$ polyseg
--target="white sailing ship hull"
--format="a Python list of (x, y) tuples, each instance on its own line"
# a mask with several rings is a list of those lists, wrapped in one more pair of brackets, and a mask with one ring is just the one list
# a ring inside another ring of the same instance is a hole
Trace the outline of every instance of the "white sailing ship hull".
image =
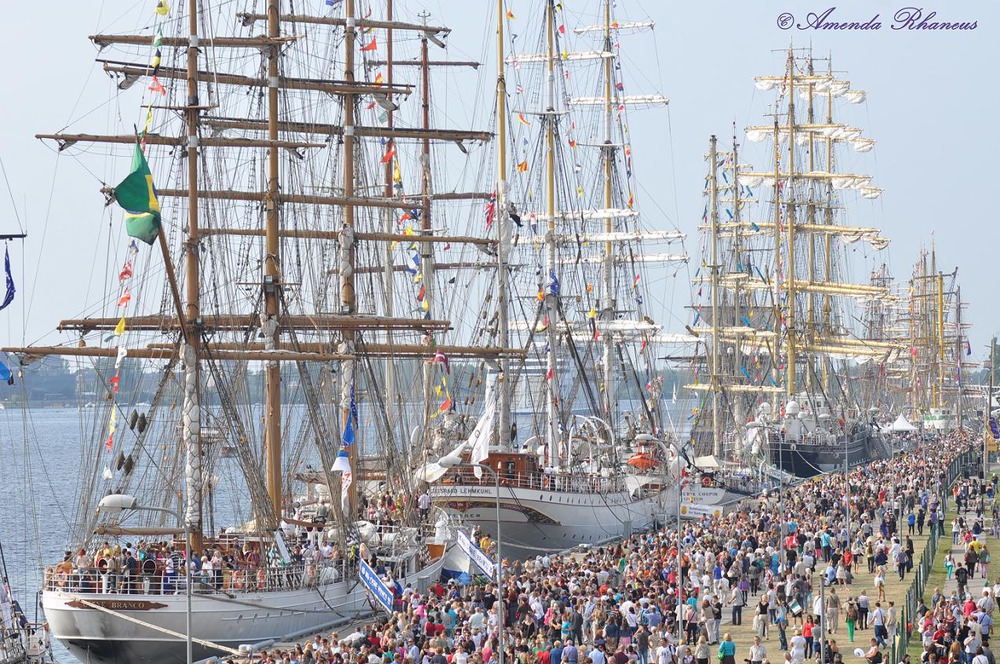
[[(86, 662), (161, 664), (186, 661), (186, 594), (79, 594), (72, 592), (45, 590), (42, 596), (42, 604), (52, 632), (79, 660)], [(236, 649), (241, 645), (284, 640), (337, 625), (377, 611), (379, 606), (368, 599), (365, 586), (354, 577), (334, 583), (285, 591), (253, 592), (236, 592), (192, 595), (192, 637)], [(401, 580), (424, 589), (441, 574), (442, 558)], [(193, 647), (195, 660), (221, 654), (218, 650), (195, 643)], [(102, 605), (112, 612), (93, 608), (80, 603), (81, 599)], [(174, 631), (182, 636), (168, 635), (163, 629)]]
[[(581, 493), (510, 487), (500, 488), (500, 518), (502, 555), (508, 559), (523, 559), (584, 545), (596, 545), (647, 529), (670, 518), (667, 509), (676, 502), (676, 493), (672, 501), (665, 491), (637, 497), (627, 492)], [(437, 504), (458, 515), (470, 527), (477, 526), (495, 538), (497, 521), (496, 490), (493, 486), (441, 485), (431, 487), (431, 495)]]

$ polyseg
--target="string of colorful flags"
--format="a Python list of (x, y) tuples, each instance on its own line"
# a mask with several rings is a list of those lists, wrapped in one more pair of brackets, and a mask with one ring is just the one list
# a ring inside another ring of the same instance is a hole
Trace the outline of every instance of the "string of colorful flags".
[[(428, 284), (424, 282), (423, 261), (415, 227), (422, 222), (422, 212), (419, 207), (405, 208), (396, 222), (400, 234), (414, 239), (410, 241), (395, 241), (390, 244), (391, 251), (399, 251), (404, 272), (409, 275), (417, 311), (426, 319), (431, 319), (432, 293)], [(451, 410), (453, 406), (447, 379), (450, 370), (446, 356), (438, 350), (433, 336), (429, 335), (425, 338), (425, 344), (433, 355), (430, 362), (443, 365), (439, 384), (435, 386), (435, 394), (443, 400), (433, 417)], [(382, 142), (382, 155), (379, 162), (383, 165), (391, 165), (393, 187), (404, 204), (408, 202), (403, 181), (403, 176), (396, 143), (392, 138), (384, 138)], [(377, 59), (380, 47), (377, 37), (373, 34), (370, 41), (366, 40), (359, 50), (371, 54)], [(375, 86), (384, 86), (385, 80), (382, 71), (377, 71), (372, 81)], [(374, 100), (365, 106), (365, 110), (374, 110), (378, 104)], [(388, 122), (388, 114), (382, 111), (379, 116), (380, 122)], [(441, 250), (446, 251), (451, 247), (446, 242)], [(373, 28), (367, 28), (364, 32), (371, 32)], [(366, 17), (372, 12), (370, 8)], [(490, 218), (488, 225), (493, 224)]]
[[(124, 209), (126, 232), (131, 238), (125, 260), (118, 274), (119, 294), (116, 307), (119, 311), (119, 319), (112, 333), (116, 344), (115, 373), (108, 381), (111, 398), (108, 419), (108, 432), (104, 442), (105, 451), (110, 454), (114, 449), (117, 430), (119, 405), (118, 398), (122, 374), (122, 365), (128, 354), (126, 341), (127, 321), (127, 311), (133, 297), (132, 284), (139, 250), (136, 239), (151, 245), (159, 238), (161, 223), (161, 211), (152, 176), (144, 151), (147, 136), (153, 125), (153, 100), (146, 101), (144, 121), (138, 134), (129, 175), (113, 189), (114, 200)], [(157, 17), (151, 47), (152, 53), (149, 66), (151, 82), (147, 89), (154, 94), (166, 95), (166, 90), (158, 78), (162, 59), (162, 29), (161, 20), (169, 15), (171, 9), (165, 0), (157, 0), (154, 11)]]

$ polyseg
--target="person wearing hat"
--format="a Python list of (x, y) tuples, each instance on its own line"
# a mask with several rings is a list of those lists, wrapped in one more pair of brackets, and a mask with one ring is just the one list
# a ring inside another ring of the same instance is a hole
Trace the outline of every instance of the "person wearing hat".
[(801, 628), (796, 628), (794, 635), (790, 641), (788, 651), (792, 664), (803, 664), (805, 660), (805, 651), (807, 640), (803, 637)]

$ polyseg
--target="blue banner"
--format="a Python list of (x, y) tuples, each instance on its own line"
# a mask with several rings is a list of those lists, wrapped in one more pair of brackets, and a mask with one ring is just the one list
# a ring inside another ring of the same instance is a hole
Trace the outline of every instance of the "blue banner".
[(469, 536), (464, 531), (460, 530), (457, 533), (457, 542), (460, 549), (468, 555), (471, 561), (477, 565), (488, 577), (494, 577), (496, 569), (494, 561), (473, 542)]
[(360, 563), (359, 574), (359, 579), (373, 595), (378, 603), (388, 612), (392, 614), (393, 599), (393, 595), (392, 591), (367, 563), (362, 559)]

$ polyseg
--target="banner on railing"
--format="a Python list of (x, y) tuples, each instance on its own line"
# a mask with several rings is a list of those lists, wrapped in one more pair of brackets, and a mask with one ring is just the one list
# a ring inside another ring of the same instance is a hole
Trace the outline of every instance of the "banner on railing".
[(375, 572), (363, 558), (360, 563), (359, 574), (359, 579), (373, 595), (378, 603), (389, 613), (392, 614), (393, 598), (393, 592), (389, 587)]
[(495, 564), (486, 553), (481, 550), (464, 531), (459, 530), (457, 536), (457, 542), (460, 549), (469, 556), (470, 560), (476, 564), (485, 574), (491, 578), (495, 576)]

